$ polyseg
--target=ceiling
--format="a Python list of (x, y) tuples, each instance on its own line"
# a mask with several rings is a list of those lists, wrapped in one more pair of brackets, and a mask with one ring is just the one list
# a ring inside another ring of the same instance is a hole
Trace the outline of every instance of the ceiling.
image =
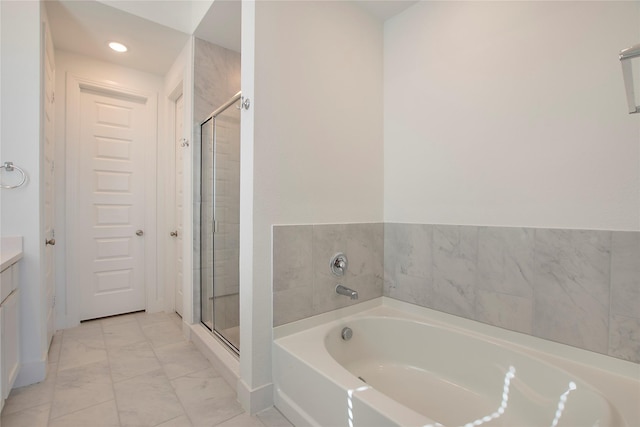
[[(44, 0), (51, 26), (53, 40), (56, 48), (159, 75), (165, 75), (191, 35), (235, 51), (240, 51), (240, 0)], [(418, 1), (401, 0), (354, 0), (358, 5), (383, 22)], [(123, 54), (114, 53), (106, 44), (110, 41), (118, 41), (128, 46), (130, 50)]]
[[(165, 75), (189, 38), (189, 34), (148, 20), (93, 0), (87, 1), (47, 0), (45, 3), (50, 23), (54, 45), (58, 49), (76, 53), (124, 66), (160, 75)], [(128, 46), (129, 52), (118, 54), (107, 46), (108, 41), (118, 41)]]
[(372, 0), (368, 1), (358, 0), (354, 0), (358, 5), (380, 20), (384, 21), (392, 17), (418, 2), (418, 0)]

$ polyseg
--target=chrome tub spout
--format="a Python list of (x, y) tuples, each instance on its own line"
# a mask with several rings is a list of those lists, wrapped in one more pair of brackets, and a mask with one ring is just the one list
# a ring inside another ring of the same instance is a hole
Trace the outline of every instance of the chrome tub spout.
[(340, 295), (349, 296), (351, 300), (357, 300), (358, 298), (358, 292), (339, 284), (337, 286), (336, 284), (335, 292)]

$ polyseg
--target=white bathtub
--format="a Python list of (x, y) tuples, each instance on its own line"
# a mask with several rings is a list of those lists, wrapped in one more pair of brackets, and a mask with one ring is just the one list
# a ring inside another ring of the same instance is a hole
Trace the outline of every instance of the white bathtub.
[[(507, 427), (548, 426), (623, 426), (640, 427), (640, 365), (486, 325), (386, 298), (379, 299), (275, 328), (274, 363), (275, 406), (297, 426), (310, 425), (327, 427), (340, 426), (503, 426)], [(347, 342), (340, 337), (343, 327), (350, 327), (354, 336)]]

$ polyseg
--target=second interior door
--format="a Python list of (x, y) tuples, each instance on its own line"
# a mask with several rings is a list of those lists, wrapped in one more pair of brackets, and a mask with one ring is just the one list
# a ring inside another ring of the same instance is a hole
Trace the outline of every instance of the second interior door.
[(130, 98), (114, 93), (98, 93), (82, 89), (80, 96), (80, 139), (77, 204), (78, 220), (78, 277), (81, 290), (80, 321), (145, 309), (145, 279), (144, 275), (145, 229), (145, 146), (147, 127), (144, 100)]

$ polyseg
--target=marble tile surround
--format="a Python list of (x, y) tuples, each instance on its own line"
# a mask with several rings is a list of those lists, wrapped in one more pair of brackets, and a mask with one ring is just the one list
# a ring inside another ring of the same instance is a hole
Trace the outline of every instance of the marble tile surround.
[(334, 252), (344, 251), (351, 261), (349, 272), (342, 283), (359, 291), (361, 301), (382, 295), (511, 330), (640, 363), (640, 232), (602, 231), (528, 228), (384, 223), (380, 224), (358, 224), (275, 226), (273, 232), (274, 327), (351, 304), (350, 300), (332, 295), (337, 278), (331, 277), (327, 265)]
[(384, 295), (459, 316), (623, 359), (640, 364), (640, 232), (603, 231), (407, 224), (385, 223), (384, 258), (385, 279)]
[[(366, 224), (340, 224), (318, 225), (274, 226), (273, 231), (273, 325), (277, 326), (382, 296), (383, 288), (383, 223), (368, 223)], [(328, 263), (336, 252), (343, 252), (347, 255), (349, 263), (345, 276), (339, 277), (333, 276)], [(353, 301), (347, 297), (334, 294), (335, 287), (338, 283), (358, 291), (360, 299)]]

